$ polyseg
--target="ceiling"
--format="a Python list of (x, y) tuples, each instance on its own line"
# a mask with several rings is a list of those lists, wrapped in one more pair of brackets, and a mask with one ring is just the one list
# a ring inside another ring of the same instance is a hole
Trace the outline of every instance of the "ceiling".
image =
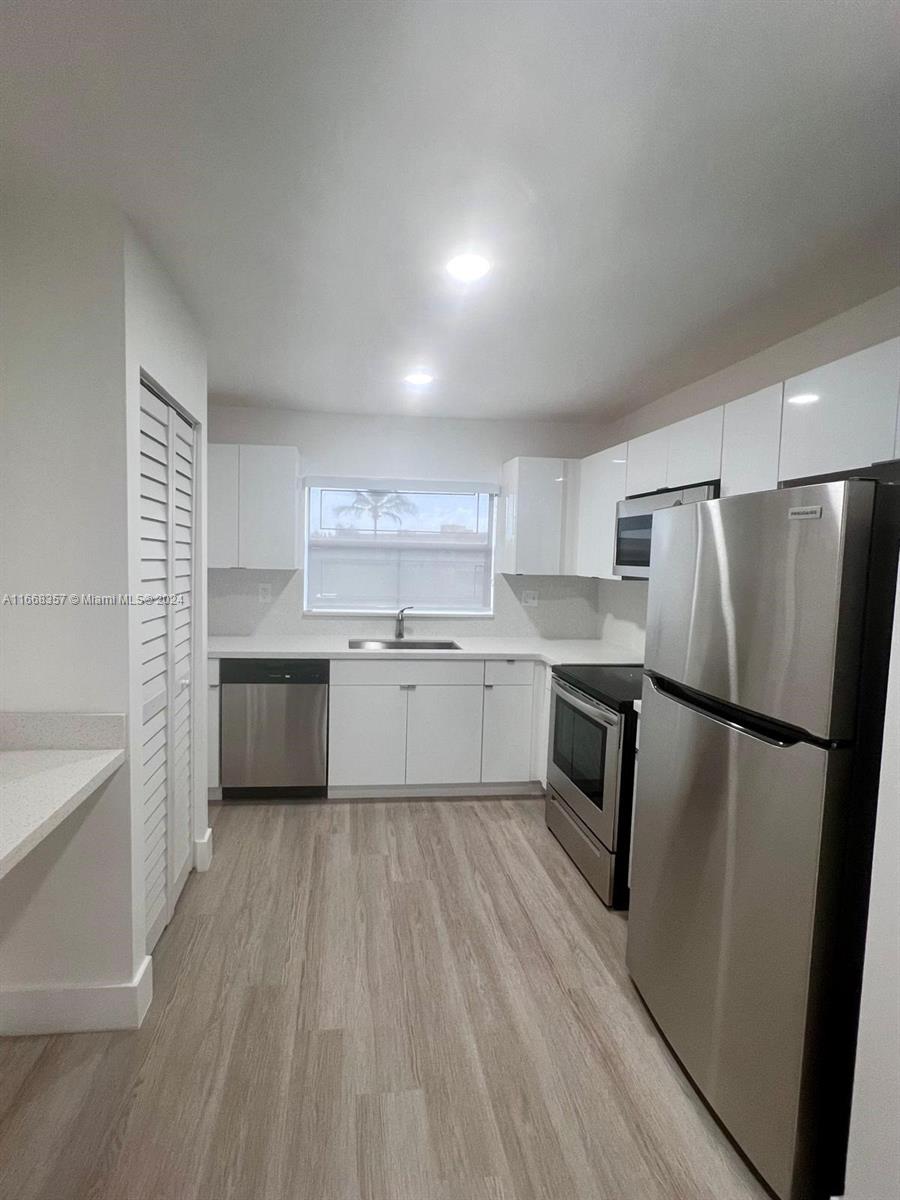
[[(9, 165), (37, 166), (116, 198), (167, 266), (208, 335), (210, 391), (223, 400), (312, 410), (492, 417), (613, 417), (900, 283), (900, 71), (900, 25), (894, 0), (350, 0), (68, 0), (4, 0), (0, 30), (0, 132)], [(451, 253), (482, 248), (495, 265), (482, 283), (462, 288), (442, 268)], [(436, 383), (417, 394), (399, 381), (416, 364), (433, 368)]]

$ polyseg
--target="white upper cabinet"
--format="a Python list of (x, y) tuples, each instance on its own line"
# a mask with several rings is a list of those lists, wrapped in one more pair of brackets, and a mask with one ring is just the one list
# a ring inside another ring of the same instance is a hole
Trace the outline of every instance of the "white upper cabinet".
[(239, 448), (238, 444), (212, 444), (208, 444), (208, 565), (211, 569), (238, 566)]
[(721, 466), (721, 453), (723, 410), (718, 407), (631, 440), (627, 446), (626, 494), (632, 496), (668, 488), (682, 487), (719, 478)]
[(301, 566), (299, 526), (299, 458), (297, 448), (292, 446), (240, 445), (239, 565), (246, 568), (265, 569), (297, 569)]
[(783, 384), (778, 383), (725, 405), (722, 447), (721, 480), (721, 495), (727, 496), (773, 489), (777, 487), (781, 430)]
[(208, 448), (208, 566), (213, 567), (235, 567), (276, 570), (296, 570), (302, 565), (300, 527), (299, 459), (297, 447), (210, 444)]
[(779, 479), (786, 480), (856, 468), (894, 457), (897, 422), (898, 388), (900, 381), (900, 338), (895, 338), (838, 360), (785, 382), (779, 474)]
[(668, 451), (669, 443), (669, 428), (663, 428), (633, 439), (628, 443), (626, 481), (626, 494), (630, 496), (656, 491), (667, 486)]
[(677, 422), (667, 428), (668, 442), (666, 485), (669, 489), (714, 480), (720, 478), (722, 442), (723, 410), (721, 406)]
[(499, 526), (497, 565), (501, 572), (509, 574), (542, 575), (559, 575), (563, 568), (563, 562), (566, 507), (566, 486), (569, 469), (568, 461), (560, 458), (518, 457), (503, 464), (502, 475), (501, 515)]
[(626, 443), (606, 449), (580, 461), (580, 470), (578, 515), (574, 570), (577, 575), (605, 578), (614, 578), (612, 571), (614, 553), (616, 504), (626, 496), (626, 464), (628, 448)]

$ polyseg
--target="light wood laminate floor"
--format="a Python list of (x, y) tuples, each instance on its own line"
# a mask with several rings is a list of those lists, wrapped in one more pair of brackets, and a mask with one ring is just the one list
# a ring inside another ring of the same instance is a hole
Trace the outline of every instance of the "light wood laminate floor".
[(155, 1000), (140, 1032), (7, 1039), (0, 1044), (0, 1196), (5, 1200), (686, 1200), (758, 1200), (765, 1195), (679, 1073), (624, 972), (625, 919), (604, 909), (544, 826), (542, 801), (492, 800), (233, 806), (216, 811), (212, 870), (192, 877), (154, 957)]

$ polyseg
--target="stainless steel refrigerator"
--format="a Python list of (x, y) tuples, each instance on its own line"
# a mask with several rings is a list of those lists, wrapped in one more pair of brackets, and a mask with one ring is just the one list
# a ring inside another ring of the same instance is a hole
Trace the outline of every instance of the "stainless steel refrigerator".
[(864, 916), (867, 840), (872, 818), (871, 757), (880, 753), (880, 733), (867, 730), (868, 748), (860, 757), (860, 674), (864, 657), (881, 651), (864, 645), (870, 587), (877, 484), (847, 480), (706, 502), (664, 511), (654, 519), (627, 954), (629, 971), (654, 1019), (693, 1082), (757, 1172), (780, 1198), (824, 1197), (840, 1189), (852, 1050), (860, 905)]

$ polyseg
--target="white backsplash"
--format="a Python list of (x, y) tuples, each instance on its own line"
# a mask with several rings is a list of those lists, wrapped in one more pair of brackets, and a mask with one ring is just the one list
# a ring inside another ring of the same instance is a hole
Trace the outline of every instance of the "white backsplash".
[(597, 580), (598, 598), (599, 627), (596, 635), (633, 649), (637, 660), (643, 661), (646, 623), (648, 583), (641, 580)]
[[(646, 585), (639, 582), (602, 581), (570, 576), (507, 576), (495, 575), (495, 614), (493, 618), (418, 617), (414, 612), (407, 616), (409, 636), (451, 636), (456, 628), (461, 636), (576, 638), (604, 637), (633, 648), (637, 658), (642, 657), (646, 608)], [(393, 617), (350, 617), (303, 615), (303, 572), (210, 569), (208, 581), (210, 635), (291, 634), (301, 635), (392, 636)], [(525, 608), (520, 601), (525, 589), (537, 593), (538, 604)], [(271, 601), (260, 600), (260, 587), (271, 589)]]

